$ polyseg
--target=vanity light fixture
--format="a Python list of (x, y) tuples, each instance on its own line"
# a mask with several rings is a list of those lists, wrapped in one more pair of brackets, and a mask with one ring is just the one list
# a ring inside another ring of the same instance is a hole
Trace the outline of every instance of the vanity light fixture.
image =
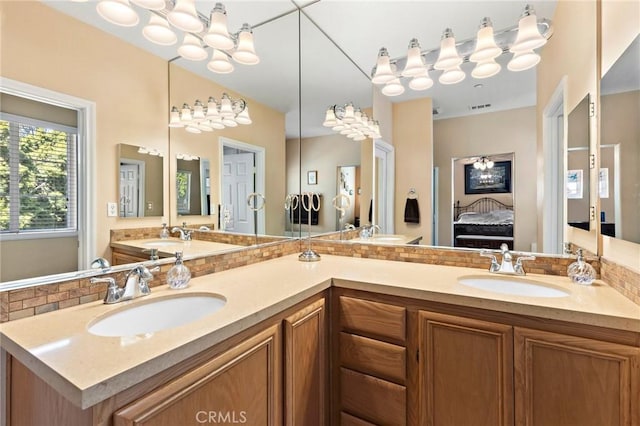
[(483, 157), (478, 158), (473, 164), (474, 169), (478, 169), (483, 171), (488, 169), (492, 169), (494, 166), (494, 162), (487, 157), (485, 156), (481, 156)]
[(96, 7), (99, 15), (109, 22), (121, 26), (136, 26), (139, 22), (140, 18), (134, 6), (147, 12), (149, 20), (142, 31), (145, 38), (155, 44), (166, 46), (175, 44), (178, 38), (175, 29), (183, 32), (183, 42), (178, 49), (178, 54), (188, 60), (200, 61), (208, 58), (207, 48), (211, 48), (212, 52), (207, 68), (214, 73), (230, 73), (235, 69), (230, 59), (242, 65), (256, 65), (261, 61), (256, 53), (252, 28), (245, 22), (237, 33), (228, 33), (226, 7), (221, 3), (216, 3), (208, 18), (197, 12), (195, 0), (99, 0)]
[(179, 153), (175, 156), (178, 160), (191, 161), (199, 160), (200, 158), (199, 156), (195, 155)]
[(248, 105), (244, 99), (233, 100), (227, 93), (223, 93), (222, 97), (219, 102), (214, 97), (209, 97), (206, 106), (199, 100), (195, 101), (193, 107), (185, 103), (180, 109), (174, 105), (170, 111), (170, 116), (169, 127), (174, 128), (185, 128), (186, 132), (195, 133), (210, 132), (214, 130), (220, 130), (226, 127), (236, 127), (239, 125), (250, 125), (252, 121), (249, 115)]
[(342, 106), (334, 105), (329, 107), (325, 113), (325, 119), (323, 123), (323, 127), (329, 127), (333, 130), (342, 134), (353, 140), (358, 141), (364, 140), (368, 137), (374, 139), (381, 138), (380, 132), (379, 123), (368, 116), (350, 102)]
[(472, 78), (480, 79), (492, 77), (499, 73), (502, 67), (495, 59), (502, 54), (514, 54), (506, 67), (511, 71), (524, 71), (534, 66), (540, 61), (540, 57), (534, 50), (542, 47), (553, 34), (552, 22), (546, 18), (538, 19), (532, 6), (526, 5), (517, 25), (495, 32), (490, 18), (484, 17), (481, 22), (475, 38), (456, 43), (452, 29), (446, 28), (443, 32), (439, 48), (422, 51), (417, 39), (412, 39), (409, 44), (407, 56), (391, 60), (387, 48), (380, 48), (375, 66), (372, 71), (371, 82), (376, 85), (384, 85), (381, 90), (385, 96), (398, 96), (405, 92), (402, 78), (409, 79), (409, 87), (413, 90), (426, 90), (434, 84), (429, 73), (433, 71), (442, 71), (437, 80), (442, 84), (455, 84), (465, 79), (466, 74), (461, 65), (471, 61), (476, 64), (471, 73)]
[(163, 157), (163, 153), (155, 148), (139, 147), (137, 152), (140, 154), (145, 154), (153, 156)]

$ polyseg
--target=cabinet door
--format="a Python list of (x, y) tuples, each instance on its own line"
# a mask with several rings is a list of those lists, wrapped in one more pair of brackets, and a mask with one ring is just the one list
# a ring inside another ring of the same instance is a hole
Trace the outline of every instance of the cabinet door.
[(114, 250), (112, 253), (112, 262), (113, 266), (126, 264), (133, 263), (137, 263), (147, 261), (149, 260), (149, 257), (145, 257), (137, 256), (126, 253), (122, 253)]
[(640, 424), (639, 406), (640, 402), (640, 348), (554, 333), (521, 328), (515, 328), (516, 424), (531, 426), (552, 425), (607, 426)]
[(419, 311), (419, 380), (421, 397), (420, 424), (437, 426), (458, 425), (513, 425), (513, 332), (511, 326), (453, 316)]
[(325, 301), (323, 297), (284, 320), (285, 345), (285, 360), (284, 364), (285, 384), (285, 406), (284, 411), (285, 425), (309, 426), (325, 424), (326, 405), (326, 376), (328, 372), (327, 355), (327, 329), (325, 321)]
[(275, 325), (252, 337), (180, 378), (155, 390), (114, 414), (114, 426), (123, 425), (182, 426), (208, 424), (226, 424), (279, 425), (282, 421), (280, 405), (281, 377), (280, 339), (279, 326)]

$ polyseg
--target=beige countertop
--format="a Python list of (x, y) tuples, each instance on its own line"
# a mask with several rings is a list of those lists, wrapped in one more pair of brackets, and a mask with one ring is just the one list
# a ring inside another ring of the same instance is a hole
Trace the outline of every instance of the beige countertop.
[(608, 286), (598, 281), (591, 286), (574, 285), (565, 277), (530, 274), (526, 279), (569, 292), (569, 296), (560, 298), (543, 298), (506, 295), (460, 285), (457, 279), (463, 276), (496, 276), (477, 269), (323, 255), (320, 262), (305, 263), (297, 261), (297, 254), (192, 279), (188, 288), (178, 293), (212, 293), (223, 295), (228, 301), (218, 312), (185, 325), (147, 335), (124, 338), (94, 336), (87, 331), (87, 326), (97, 318), (131, 304), (143, 303), (177, 293), (165, 286), (154, 288), (151, 296), (110, 306), (95, 302), (11, 322), (0, 324), (1, 346), (77, 405), (85, 408), (93, 405), (204, 350), (333, 285), (337, 286), (492, 310), (640, 332), (640, 308)]
[(422, 241), (422, 236), (414, 236), (399, 234), (375, 234), (371, 237), (367, 238), (362, 238), (358, 237), (346, 241), (361, 243), (382, 244), (402, 245), (409, 244), (418, 244), (421, 239)]
[(184, 241), (177, 238), (168, 238), (166, 239), (154, 238), (152, 239), (126, 240), (110, 242), (111, 247), (131, 251), (132, 248), (135, 251), (149, 250), (153, 248), (158, 249), (159, 256), (164, 257), (170, 257), (174, 256), (176, 251), (183, 251), (183, 258), (189, 258), (193, 256), (205, 256), (214, 254), (225, 251), (242, 248), (246, 246), (223, 243), (209, 241), (197, 240)]

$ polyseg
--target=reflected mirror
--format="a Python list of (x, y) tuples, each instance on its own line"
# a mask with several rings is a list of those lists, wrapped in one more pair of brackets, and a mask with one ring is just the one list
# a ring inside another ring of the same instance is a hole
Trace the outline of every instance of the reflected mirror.
[(566, 183), (567, 221), (568, 225), (589, 231), (590, 202), (589, 179), (590, 162), (589, 107), (589, 97), (588, 95), (569, 113), (567, 127), (567, 160)]
[(163, 216), (163, 153), (158, 150), (144, 147), (125, 144), (119, 144), (118, 148), (119, 156), (118, 164), (119, 176), (119, 218)]
[(211, 214), (210, 203), (210, 195), (211, 189), (209, 160), (190, 154), (176, 154), (176, 210), (178, 215), (202, 215), (207, 216)]
[(599, 185), (601, 234), (640, 244), (640, 178), (640, 96), (640, 35), (636, 38), (604, 76), (601, 82), (601, 121)]

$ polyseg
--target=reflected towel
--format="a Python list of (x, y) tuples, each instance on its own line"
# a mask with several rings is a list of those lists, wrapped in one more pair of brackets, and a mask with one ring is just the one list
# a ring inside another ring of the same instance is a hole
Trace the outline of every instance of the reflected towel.
[(404, 215), (404, 221), (407, 223), (420, 223), (420, 215), (419, 211), (418, 200), (414, 198), (407, 198), (405, 206)]

